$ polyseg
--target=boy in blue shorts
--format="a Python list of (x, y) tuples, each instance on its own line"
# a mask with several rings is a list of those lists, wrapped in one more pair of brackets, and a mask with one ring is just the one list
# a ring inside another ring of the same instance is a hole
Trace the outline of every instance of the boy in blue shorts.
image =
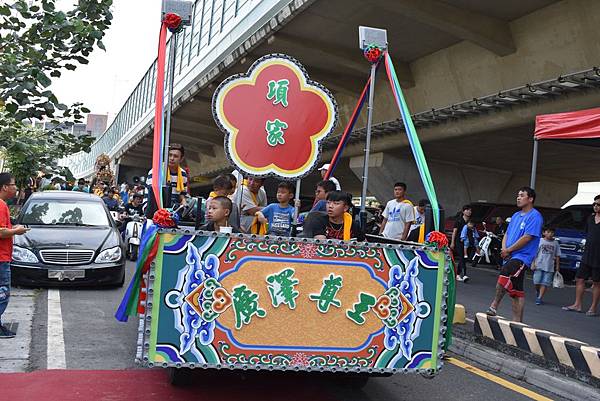
[(295, 208), (289, 204), (294, 196), (294, 188), (290, 182), (284, 181), (278, 185), (277, 194), (277, 199), (278, 203), (274, 203), (270, 204), (261, 210), (255, 213), (260, 223), (264, 224), (268, 223), (268, 228), (267, 235), (280, 236), (285, 236), (289, 237), (291, 234), (292, 225), (294, 216)]
[(534, 271), (533, 279), (537, 294), (535, 303), (540, 306), (543, 302), (542, 299), (548, 288), (552, 286), (554, 274), (559, 271), (559, 265), (561, 253), (559, 244), (554, 237), (554, 229), (546, 226), (543, 230), (543, 237), (541, 238), (536, 256), (531, 266), (531, 270)]

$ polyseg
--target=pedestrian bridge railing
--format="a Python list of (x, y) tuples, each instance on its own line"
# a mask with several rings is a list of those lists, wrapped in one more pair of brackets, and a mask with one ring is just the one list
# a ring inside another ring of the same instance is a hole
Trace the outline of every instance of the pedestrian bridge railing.
[[(176, 49), (174, 87), (174, 103), (181, 97), (191, 98), (198, 89), (208, 84), (216, 69), (224, 65), (223, 60), (233, 63), (232, 53), (242, 45), (248, 49), (252, 46), (247, 41), (266, 27), (270, 30), (274, 29), (294, 12), (312, 1), (308, 0), (195, 0), (191, 25), (179, 34)], [(152, 125), (155, 103), (156, 59), (138, 83), (108, 128), (93, 144), (89, 153), (80, 152), (61, 160), (60, 163), (70, 168), (75, 177), (83, 177), (93, 175), (95, 159), (102, 153), (108, 154), (113, 160), (121, 156), (127, 149), (135, 144)]]

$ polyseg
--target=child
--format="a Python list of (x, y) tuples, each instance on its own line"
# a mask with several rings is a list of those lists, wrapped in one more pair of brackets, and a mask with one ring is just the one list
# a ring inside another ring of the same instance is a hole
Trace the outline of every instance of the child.
[(533, 279), (537, 294), (536, 299), (536, 305), (543, 304), (542, 298), (547, 290), (553, 284), (554, 273), (559, 271), (559, 265), (561, 253), (559, 244), (554, 237), (555, 232), (553, 228), (548, 227), (544, 227), (542, 234), (536, 256), (531, 266), (531, 270), (534, 271)]
[[(234, 188), (230, 179), (227, 175), (219, 175), (214, 179), (213, 184), (213, 192), (211, 192), (210, 197), (206, 201), (207, 208), (206, 213), (208, 213), (208, 206), (213, 199), (219, 196), (228, 197), (232, 194)], [(229, 216), (229, 224), (235, 227), (239, 227), (240, 223), (240, 217), (238, 204), (232, 203), (232, 207), (231, 212)]]
[(479, 235), (477, 230), (474, 225), (473, 221), (469, 221), (463, 228), (461, 232), (460, 238), (463, 243), (464, 251), (464, 258), (468, 260), (468, 250), (474, 247), (476, 255), (479, 255), (479, 246), (478, 248), (479, 240)]
[[(238, 233), (240, 232), (238, 227), (230, 225), (229, 221), (229, 217), (231, 213), (233, 204), (229, 198), (225, 196), (215, 196), (207, 206), (207, 216), (208, 223), (200, 227), (200, 229), (205, 231), (228, 232)], [(221, 228), (225, 228), (222, 231)]]
[(318, 183), (315, 192), (315, 201), (311, 210), (311, 212), (316, 211), (327, 212), (326, 202), (327, 194), (330, 192), (335, 190), (335, 182), (328, 180), (323, 180)]
[(295, 208), (288, 203), (294, 198), (294, 188), (291, 183), (284, 181), (278, 185), (277, 194), (277, 199), (278, 203), (274, 203), (270, 204), (261, 210), (256, 212), (255, 214), (261, 224), (268, 224), (268, 228), (267, 235), (282, 236), (290, 237)]

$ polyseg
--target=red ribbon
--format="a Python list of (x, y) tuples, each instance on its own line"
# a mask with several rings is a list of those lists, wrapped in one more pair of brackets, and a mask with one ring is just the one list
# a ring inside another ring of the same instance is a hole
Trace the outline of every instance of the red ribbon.
[(163, 23), (172, 31), (177, 30), (181, 24), (182, 20), (182, 18), (178, 15), (174, 13), (169, 13), (164, 16)]
[(443, 233), (438, 231), (433, 231), (429, 233), (427, 238), (427, 242), (432, 243), (436, 245), (438, 249), (442, 249), (448, 245), (448, 240), (447, 236)]
[(157, 64), (155, 107), (153, 143), (152, 183), (153, 192), (157, 207), (161, 207), (160, 197), (161, 191), (161, 163), (163, 143), (163, 133), (164, 83), (165, 71), (166, 49), (166, 36), (167, 24), (163, 21), (160, 31), (159, 40)]
[(171, 215), (170, 212), (165, 209), (160, 209), (155, 212), (155, 213), (152, 219), (154, 223), (161, 227), (174, 227), (177, 225), (176, 224)]

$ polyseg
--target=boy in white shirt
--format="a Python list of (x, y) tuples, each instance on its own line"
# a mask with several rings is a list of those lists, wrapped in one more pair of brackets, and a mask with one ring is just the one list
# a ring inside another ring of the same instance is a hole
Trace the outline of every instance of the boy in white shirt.
[(384, 218), (382, 224), (380, 233), (385, 237), (401, 240), (406, 240), (411, 226), (415, 219), (413, 205), (410, 201), (405, 198), (406, 184), (401, 182), (394, 183), (394, 198), (388, 202), (382, 214)]

